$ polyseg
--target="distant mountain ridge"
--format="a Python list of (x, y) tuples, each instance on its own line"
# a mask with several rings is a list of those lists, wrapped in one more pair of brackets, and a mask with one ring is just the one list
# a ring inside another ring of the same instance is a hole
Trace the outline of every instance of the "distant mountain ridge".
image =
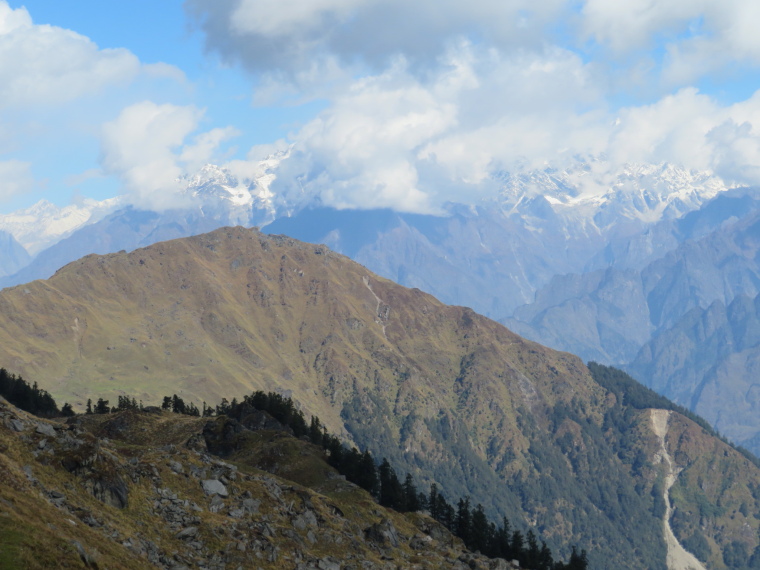
[[(85, 257), (62, 268), (49, 281), (37, 281), (0, 291), (0, 343), (6, 365), (80, 408), (92, 393), (115, 401), (120, 394), (148, 401), (170, 392), (199, 404), (224, 394), (242, 396), (253, 389), (276, 390), (300, 401), (306, 413), (316, 413), (333, 433), (390, 460), (399, 472), (411, 471), (422, 484), (438, 482), (454, 496), (469, 495), (492, 512), (529, 522), (550, 545), (574, 543), (588, 550), (591, 567), (665, 568), (667, 547), (662, 535), (666, 496), (675, 503), (679, 517), (673, 527), (678, 541), (695, 540), (697, 554), (710, 568), (726, 568), (721, 554), (737, 543), (749, 557), (759, 550), (760, 502), (751, 491), (760, 471), (750, 460), (668, 406), (666, 402), (615, 371), (592, 373), (575, 357), (534, 344), (466, 308), (446, 306), (422, 291), (400, 287), (325, 247), (237, 227), (161, 243), (127, 253)], [(664, 482), (676, 481), (670, 496)]]
[[(505, 276), (495, 275), (483, 298), (478, 298), (482, 283), (469, 283), (465, 276), (455, 290), (436, 290), (442, 279), (430, 279), (431, 292), (448, 302), (469, 305), (494, 318), (507, 317), (514, 308), (531, 300), (535, 291), (554, 275), (580, 271), (603, 249), (661, 219), (669, 219), (695, 208), (727, 188), (719, 180), (707, 174), (689, 171), (669, 165), (627, 165), (614, 174), (604, 173), (603, 162), (580, 162), (565, 171), (546, 170), (517, 175), (498, 173), (492, 183), (501, 188), (496, 195), (473, 206), (450, 204), (445, 219), (456, 217), (466, 221), (465, 235), (457, 235), (457, 225), (435, 220), (435, 216), (405, 216), (406, 224), (423, 235), (397, 236), (412, 240), (440, 270), (451, 276), (466, 273), (467, 257), (481, 257), (480, 270), (488, 274), (487, 263), (500, 263)], [(308, 216), (310, 210), (324, 208), (318, 195), (283, 193), (276, 183), (280, 165), (286, 162), (290, 150), (282, 150), (251, 166), (243, 174), (210, 164), (178, 181), (184, 187), (178, 195), (185, 207), (153, 213), (160, 218), (156, 226), (176, 225), (178, 219), (205, 220), (192, 229), (193, 223), (179, 222), (186, 229), (174, 236), (191, 235), (226, 225), (263, 226), (288, 217)], [(132, 235), (119, 221), (117, 210), (126, 206), (125, 198), (116, 198), (102, 202), (88, 201), (61, 209), (43, 201), (31, 208), (0, 217), (0, 228), (13, 233), (34, 257), (44, 251), (43, 261), (31, 263), (24, 273), (17, 276), (6, 270), (5, 286), (50, 276), (52, 271), (86, 253), (105, 253), (152, 243), (144, 234)], [(387, 277), (409, 276), (405, 284), (426, 283), (423, 275), (407, 260), (385, 260), (385, 248), (398, 249), (393, 237), (388, 244), (379, 236), (370, 236), (369, 241), (380, 238), (378, 245), (361, 260), (376, 259), (375, 269)], [(90, 252), (77, 248), (69, 254), (70, 244), (87, 242), (93, 234), (110, 234), (109, 245), (98, 239)], [(429, 220), (421, 225), (438, 225), (434, 237), (408, 219)], [(344, 235), (341, 246), (358, 252), (357, 244), (348, 244)], [(336, 227), (327, 229), (321, 238), (330, 242), (330, 231), (342, 231)], [(74, 239), (67, 247), (57, 245), (71, 235)], [(351, 210), (353, 216), (366, 217), (361, 211)], [(482, 236), (488, 235), (492, 241), (486, 246)], [(109, 220), (115, 220), (116, 227), (108, 228)], [(98, 231), (86, 229), (100, 223)], [(485, 273), (482, 281), (492, 280)]]
[[(755, 296), (760, 290), (751, 216), (760, 206), (753, 189), (729, 189), (717, 177), (668, 165), (626, 165), (611, 172), (604, 161), (580, 161), (566, 170), (547, 169), (525, 173), (499, 173), (489, 182), (499, 189), (475, 205), (447, 204), (445, 216), (400, 213), (389, 210), (338, 210), (324, 206), (317, 195), (282, 192), (276, 180), (290, 152), (285, 149), (246, 169), (209, 165), (182, 180), (181, 198), (188, 207), (157, 212), (130, 207), (109, 211), (113, 203), (88, 213), (81, 210), (55, 214), (45, 222), (63, 238), (31, 259), (8, 241), (0, 286), (10, 286), (50, 276), (64, 264), (91, 253), (101, 254), (144, 247), (163, 240), (197, 235), (224, 225), (262, 226), (269, 233), (283, 233), (306, 241), (324, 243), (388, 279), (429, 292), (446, 303), (466, 306), (502, 322), (526, 337), (603, 363), (625, 365), (634, 361), (642, 347), (659, 333), (675, 325), (691, 308), (706, 308), (716, 300), (728, 306), (736, 295)], [(52, 229), (39, 233), (50, 239)], [(668, 393), (684, 404), (682, 395)]]

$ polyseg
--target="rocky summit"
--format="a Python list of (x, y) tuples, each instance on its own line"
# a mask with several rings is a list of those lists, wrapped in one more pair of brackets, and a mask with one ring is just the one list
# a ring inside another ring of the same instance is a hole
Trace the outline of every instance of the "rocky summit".
[[(386, 457), (399, 473), (410, 472), (422, 487), (436, 482), (450, 500), (466, 496), (483, 505), (492, 521), (505, 516), (533, 531), (565, 560), (571, 544), (587, 550), (590, 568), (667, 568), (667, 558), (683, 547), (709, 568), (734, 568), (760, 556), (758, 530), (760, 523), (760, 471), (753, 461), (718, 438), (707, 425), (613, 369), (585, 366), (578, 358), (531, 343), (470, 309), (445, 305), (421, 291), (397, 286), (325, 247), (243, 228), (224, 228), (204, 235), (155, 244), (129, 253), (88, 256), (59, 270), (52, 278), (0, 291), (0, 343), (4, 367), (29, 379), (82, 411), (87, 399), (130, 397), (149, 405), (172, 393), (200, 406), (262, 390), (291, 396), (306, 415), (317, 415), (330, 432), (378, 458)], [(203, 481), (222, 480), (208, 472), (192, 484), (201, 493)], [(173, 458), (187, 474), (187, 456)]]

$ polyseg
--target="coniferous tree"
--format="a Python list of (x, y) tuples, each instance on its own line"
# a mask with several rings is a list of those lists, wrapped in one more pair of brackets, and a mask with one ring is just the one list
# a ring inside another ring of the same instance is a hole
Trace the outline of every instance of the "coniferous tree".
[(542, 546), (539, 554), (539, 558), (538, 562), (536, 566), (537, 570), (551, 570), (554, 566), (554, 561), (551, 552), (546, 543), (542, 542)]
[(448, 503), (445, 499), (442, 494), (439, 493), (438, 497), (440, 504), (439, 509), (441, 514), (439, 522), (441, 522), (444, 526), (453, 532), (454, 525), (455, 511), (454, 507)]
[(379, 484), (376, 467), (373, 459), (369, 451), (365, 451), (360, 457), (357, 466), (356, 482), (359, 486), (368, 491), (371, 495), (376, 496), (379, 494)]
[(454, 534), (463, 540), (465, 544), (469, 547), (471, 541), (472, 521), (469, 496), (464, 498), (460, 498), (457, 505), (457, 509), (454, 522)]
[(565, 566), (566, 570), (586, 570), (588, 565), (587, 555), (585, 550), (581, 550), (579, 554), (575, 546), (573, 546), (570, 558), (568, 562)]
[(380, 488), (379, 500), (381, 505), (401, 511), (405, 510), (404, 490), (394, 470), (385, 457), (378, 469), (378, 473)]
[(473, 550), (485, 553), (491, 540), (492, 530), (482, 505), (478, 504), (476, 508), (472, 511), (471, 526), (470, 543)]
[(86, 409), (86, 414), (91, 414), (93, 413), (92, 404), (92, 400), (90, 399), (87, 400)]
[(65, 417), (72, 417), (76, 415), (74, 411), (72, 406), (68, 402), (63, 405), (63, 406), (61, 410), (61, 415)]
[(440, 507), (438, 495), (438, 489), (436, 484), (432, 482), (430, 489), (427, 502), (430, 515), (433, 519), (438, 520), (440, 516), (439, 509)]
[(59, 411), (56, 403), (54, 399), (47, 391), (40, 389), (36, 382), (30, 386), (22, 377), (10, 374), (3, 367), (0, 371), (0, 394), (4, 397), (12, 404), (23, 410), (41, 417), (51, 417), (58, 415)]
[(94, 409), (94, 414), (106, 414), (110, 413), (109, 401), (102, 398), (99, 398)]
[(518, 530), (514, 530), (510, 542), (510, 549), (512, 557), (519, 560), (523, 559), (524, 555), (524, 539), (522, 533)]
[(496, 556), (502, 558), (510, 560), (514, 558), (511, 551), (511, 526), (507, 517), (502, 517), (502, 524), (497, 531), (494, 538), (494, 549)]
[[(227, 399), (222, 397), (221, 403), (216, 407), (216, 416), (225, 415), (229, 415), (231, 408)], [(257, 406), (255, 406), (259, 409), (264, 409)]]
[(166, 410), (171, 410), (172, 406), (172, 398), (166, 395), (163, 399), (161, 406), (161, 409)]
[(419, 494), (415, 485), (411, 474), (407, 473), (403, 487), (404, 509), (405, 511), (414, 512), (421, 510), (422, 506), (419, 498)]
[(171, 406), (172, 412), (180, 414), (186, 414), (186, 407), (183, 399), (174, 394), (171, 400)]
[(526, 548), (524, 557), (525, 565), (532, 568), (537, 567), (539, 560), (540, 550), (536, 536), (533, 530), (529, 528), (526, 538)]
[(312, 416), (309, 431), (309, 438), (312, 444), (321, 446), (323, 441), (323, 429), (319, 419), (315, 416)]

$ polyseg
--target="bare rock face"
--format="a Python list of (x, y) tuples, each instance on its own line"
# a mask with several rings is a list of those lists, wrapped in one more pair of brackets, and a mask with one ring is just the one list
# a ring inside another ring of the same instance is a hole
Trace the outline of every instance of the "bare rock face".
[(371, 526), (364, 530), (364, 533), (367, 539), (387, 547), (399, 547), (399, 538), (398, 533), (392, 522), (386, 518), (381, 521)]
[(228, 493), (227, 489), (223, 483), (218, 480), (214, 479), (206, 480), (200, 482), (204, 492), (208, 495), (217, 495), (221, 497), (227, 497)]

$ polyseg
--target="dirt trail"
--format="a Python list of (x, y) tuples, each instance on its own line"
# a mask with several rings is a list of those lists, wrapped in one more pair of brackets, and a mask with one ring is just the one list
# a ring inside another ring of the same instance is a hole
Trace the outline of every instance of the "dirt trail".
[(377, 295), (371, 287), (369, 278), (370, 277), (366, 276), (362, 278), (364, 284), (369, 290), (377, 301), (376, 315), (375, 322), (381, 325), (383, 335), (387, 340), (385, 320), (388, 318), (386, 314), (384, 319), (383, 307), (387, 307), (383, 302)]
[(666, 506), (663, 524), (664, 530), (664, 536), (667, 546), (667, 566), (669, 570), (706, 570), (703, 564), (693, 555), (684, 549), (678, 541), (673, 532), (669, 522), (673, 510), (670, 501), (669, 492), (676, 480), (680, 470), (675, 467), (667, 450), (665, 439), (668, 432), (668, 427), (671, 411), (652, 408), (651, 413), (652, 427), (655, 434), (660, 439), (661, 449), (659, 456), (660, 460), (665, 462), (666, 468), (665, 488), (663, 494)]

